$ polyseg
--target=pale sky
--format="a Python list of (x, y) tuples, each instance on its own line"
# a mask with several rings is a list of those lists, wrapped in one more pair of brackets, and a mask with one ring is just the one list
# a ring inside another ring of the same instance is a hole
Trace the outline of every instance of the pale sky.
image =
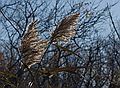
[[(102, 3), (100, 4), (100, 7), (99, 7), (101, 9), (101, 8), (105, 8), (105, 6), (107, 6), (107, 2), (110, 5), (110, 4), (113, 4), (117, 2), (119, 3), (114, 6), (114, 7), (112, 7), (111, 11), (114, 21), (117, 21), (120, 20), (120, 15), (119, 14), (120, 14), (120, 0), (103, 0)], [(80, 2), (80, 1), (84, 1), (84, 0), (61, 0), (61, 1), (70, 1), (70, 2), (73, 2), (73, 1)], [(92, 2), (95, 1), (95, 2), (98, 2), (102, 0), (85, 0), (85, 1)], [(46, 0), (46, 1), (51, 1), (53, 2), (57, 0)], [(2, 3), (2, 1), (4, 1), (4, 0), (0, 0), (0, 3)], [(6, 1), (6, 0), (5, 0)], [(9, 1), (9, 0), (8, 0)]]
[[(117, 4), (113, 7), (112, 6), (111, 12), (114, 18), (114, 19), (118, 19), (119, 18), (120, 20), (120, 14), (119, 16), (120, 12), (120, 0), (103, 0), (103, 4), (105, 4), (103, 6), (108, 4), (106, 3), (110, 4), (113, 4), (117, 2), (119, 3)], [(100, 1), (101, 0), (99, 0), (99, 1)]]

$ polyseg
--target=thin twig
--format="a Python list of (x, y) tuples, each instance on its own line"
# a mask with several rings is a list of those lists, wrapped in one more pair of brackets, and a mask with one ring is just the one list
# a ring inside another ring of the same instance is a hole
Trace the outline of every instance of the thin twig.
[(108, 3), (107, 5), (110, 18), (111, 21), (114, 29), (120, 41), (120, 36), (116, 28), (115, 23), (114, 24), (113, 18), (111, 14), (110, 10), (108, 6)]

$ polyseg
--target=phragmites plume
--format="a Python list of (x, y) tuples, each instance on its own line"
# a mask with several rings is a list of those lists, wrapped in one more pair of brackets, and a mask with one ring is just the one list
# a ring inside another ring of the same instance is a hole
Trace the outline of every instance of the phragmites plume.
[(74, 36), (76, 32), (75, 31), (76, 25), (80, 14), (79, 13), (75, 13), (77, 14), (74, 14), (64, 18), (60, 23), (53, 33), (52, 34), (52, 39), (51, 37), (52, 42), (53, 42), (65, 41), (63, 42), (69, 41), (67, 40)]
[[(28, 69), (29, 68), (33, 65), (40, 62), (43, 55), (46, 50), (46, 48), (48, 45), (49, 41), (47, 40), (43, 40), (38, 37), (38, 33), (36, 25), (37, 25), (37, 21), (34, 21), (28, 25), (28, 27), (27, 31), (23, 37), (21, 41), (21, 47), (22, 61), (27, 67), (28, 65)], [(71, 15), (64, 18), (60, 23), (52, 34), (51, 41), (52, 42), (56, 42), (63, 41), (65, 42), (69, 40), (67, 39), (69, 39), (75, 35), (75, 30), (79, 15), (81, 14), (77, 13), (72, 15)]]
[(46, 49), (46, 47), (48, 43), (48, 41), (47, 40), (43, 40), (38, 37), (38, 31), (35, 29), (37, 29), (36, 24), (37, 26), (37, 21), (34, 21), (28, 25), (28, 27), (27, 31), (23, 37), (21, 41), (21, 51), (23, 58), (22, 56), (23, 59), (22, 60), (25, 65), (29, 67), (27, 68), (29, 68), (33, 65), (40, 62), (41, 60), (41, 58), (44, 53)]

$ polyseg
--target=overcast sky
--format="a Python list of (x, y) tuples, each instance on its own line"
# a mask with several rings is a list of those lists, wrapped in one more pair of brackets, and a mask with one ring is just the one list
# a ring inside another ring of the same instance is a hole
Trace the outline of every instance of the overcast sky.
[[(114, 7), (112, 7), (111, 12), (112, 13), (112, 17), (113, 17), (114, 21), (117, 21), (120, 20), (120, 15), (119, 14), (120, 14), (120, 0), (103, 0), (102, 3), (100, 4), (100, 7), (99, 7), (100, 9), (103, 8), (107, 6), (107, 3), (110, 5), (115, 3), (118, 2)], [(84, 1), (84, 0), (62, 0), (62, 1), (70, 1), (70, 2), (77, 1), (77, 2)], [(88, 1), (89, 2), (89, 1), (92, 2), (95, 1), (95, 2), (98, 2), (102, 0), (85, 0), (85, 1)], [(0, 3), (2, 3), (7, 0), (0, 0)], [(54, 3), (54, 1), (56, 1), (56, 0), (51, 0)], [(50, 0), (48, 0), (49, 2)], [(8, 0), (9, 1), (9, 0)], [(47, 1), (47, 0), (46, 1)], [(106, 25), (105, 26), (106, 26)]]
[[(119, 2), (113, 7), (112, 7), (111, 11), (114, 18), (115, 19), (119, 18), (120, 20), (120, 0), (103, 0), (103, 5), (107, 5), (107, 2), (109, 4), (113, 4), (117, 2)], [(99, 0), (99, 1), (100, 1), (101, 0)]]

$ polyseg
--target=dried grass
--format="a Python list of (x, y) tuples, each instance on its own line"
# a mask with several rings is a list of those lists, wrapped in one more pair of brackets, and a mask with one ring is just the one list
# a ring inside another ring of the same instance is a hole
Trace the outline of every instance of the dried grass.
[(29, 24), (28, 29), (23, 38), (22, 37), (21, 46), (21, 50), (23, 58), (22, 61), (23, 59), (24, 65), (25, 63), (28, 67), (29, 68), (33, 65), (40, 62), (41, 60), (41, 58), (45, 51), (46, 47), (48, 43), (48, 41), (47, 40), (43, 40), (39, 38), (38, 37), (38, 32), (36, 27), (37, 23), (37, 21), (33, 21), (33, 22)]
[(75, 31), (76, 26), (78, 19), (78, 18), (80, 14), (79, 13), (75, 13), (77, 14), (74, 14), (64, 18), (60, 23), (53, 33), (52, 34), (52, 40), (51, 38), (52, 42), (66, 41), (64, 42), (69, 41), (67, 40), (74, 36), (76, 32)]

